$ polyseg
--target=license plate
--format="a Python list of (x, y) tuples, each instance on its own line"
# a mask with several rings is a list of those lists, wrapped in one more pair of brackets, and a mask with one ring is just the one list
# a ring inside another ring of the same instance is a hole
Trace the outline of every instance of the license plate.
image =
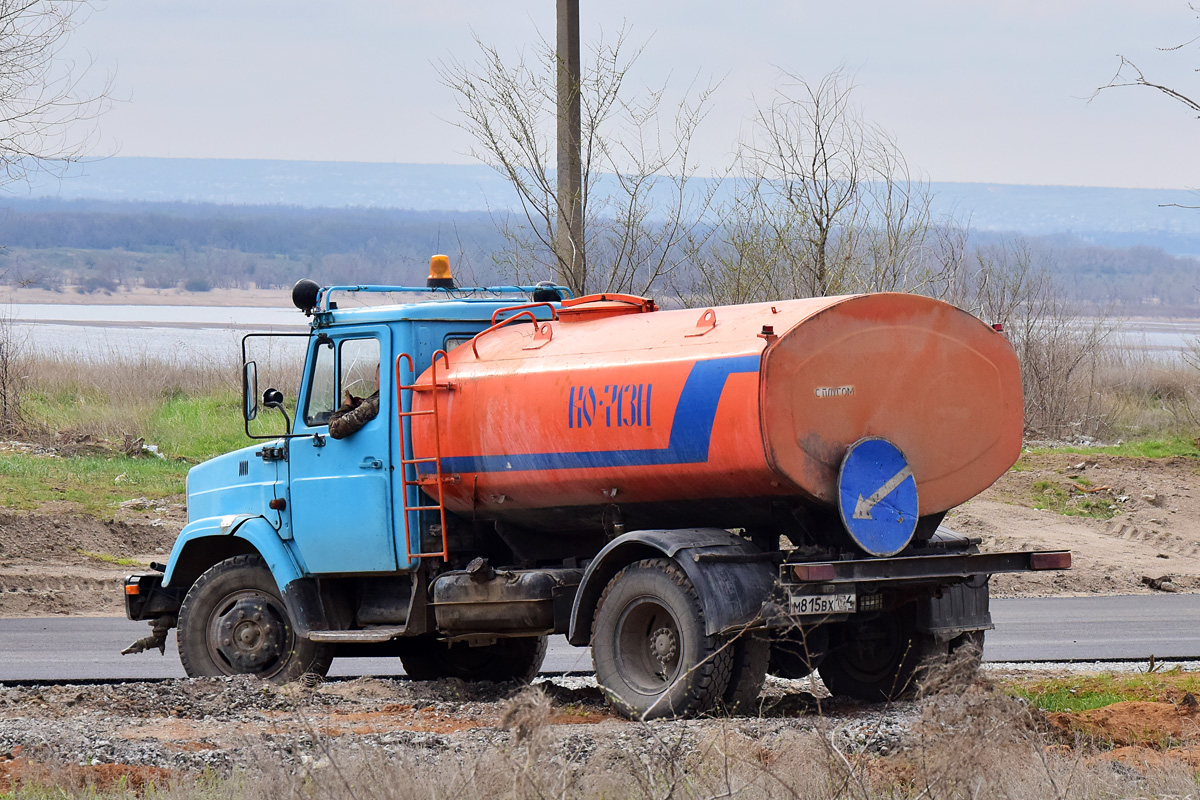
[(817, 615), (851, 613), (856, 612), (856, 594), (852, 593), (824, 594), (817, 595), (809, 594), (790, 594), (790, 609), (792, 614), (801, 615)]

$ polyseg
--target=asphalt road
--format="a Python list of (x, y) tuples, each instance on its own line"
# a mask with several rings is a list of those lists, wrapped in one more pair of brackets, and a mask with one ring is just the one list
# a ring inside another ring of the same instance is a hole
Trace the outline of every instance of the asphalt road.
[[(984, 656), (986, 661), (1094, 661), (1149, 658), (1200, 659), (1200, 595), (1155, 595), (1147, 596), (993, 600), (992, 609), (996, 629), (987, 634)], [(95, 679), (109, 680), (184, 677), (171, 633), (165, 657), (155, 652), (121, 657), (120, 649), (149, 632), (147, 624), (111, 617), (63, 617), (59, 618), (0, 619), (0, 681), (46, 679), (62, 680)], [(552, 638), (544, 672), (591, 671), (589, 650), (569, 646), (561, 636)], [(334, 660), (331, 676), (398, 675), (404, 674), (396, 658), (347, 658)]]

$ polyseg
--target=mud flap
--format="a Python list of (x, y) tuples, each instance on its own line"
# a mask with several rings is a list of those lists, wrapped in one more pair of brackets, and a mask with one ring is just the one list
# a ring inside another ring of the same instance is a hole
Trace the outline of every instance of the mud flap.
[(989, 594), (988, 575), (977, 575), (969, 577), (966, 582), (947, 586), (942, 589), (940, 597), (932, 597), (918, 603), (916, 625), (919, 632), (931, 634), (937, 642), (946, 642), (968, 632), (994, 629), (989, 608)]

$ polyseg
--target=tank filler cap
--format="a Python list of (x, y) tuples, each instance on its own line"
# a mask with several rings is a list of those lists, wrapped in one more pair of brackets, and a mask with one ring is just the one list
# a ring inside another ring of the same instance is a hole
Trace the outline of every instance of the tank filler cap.
[(884, 557), (894, 555), (906, 547), (915, 533), (919, 508), (917, 488), (911, 468), (901, 450), (885, 438), (867, 437), (852, 444), (842, 462), (838, 478), (838, 509), (844, 526), (854, 544), (870, 555)]
[(653, 312), (657, 310), (655, 302), (651, 299), (639, 296), (615, 293), (604, 293), (584, 296), (563, 301), (558, 313), (560, 318), (566, 321), (580, 321), (615, 316)]

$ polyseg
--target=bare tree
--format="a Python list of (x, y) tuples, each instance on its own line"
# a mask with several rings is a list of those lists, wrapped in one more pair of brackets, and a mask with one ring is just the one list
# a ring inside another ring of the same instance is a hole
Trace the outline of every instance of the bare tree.
[[(111, 76), (93, 93), (84, 86), (92, 64), (82, 66), (61, 57), (73, 30), (80, 24), (91, 4), (86, 0), (0, 0), (0, 184), (23, 180), (33, 171), (57, 173), (87, 153), (93, 142), (95, 118), (108, 106)], [(24, 424), (21, 403), (25, 382), (23, 366), (24, 340), (16, 334), (11, 316), (0, 313), (0, 434), (10, 436), (20, 432)]]
[[(1160, 92), (1200, 117), (1200, 101), (1195, 100), (1193, 94), (1183, 92), (1165, 84), (1147, 78), (1144, 72), (1134, 61), (1122, 54), (1118, 54), (1119, 63), (1116, 72), (1110, 80), (1093, 93), (1092, 99), (1105, 90), (1116, 88), (1140, 87), (1147, 88)], [(1174, 52), (1181, 51), (1200, 42), (1200, 34), (1177, 44), (1156, 48), (1161, 52)], [(1200, 7), (1190, 2), (1188, 6), (1200, 22)]]
[(840, 69), (814, 83), (785, 72), (771, 101), (757, 112), (752, 133), (740, 148), (733, 171), (741, 176), (732, 180), (731, 198), (719, 208), (719, 223), (709, 239), (692, 249), (696, 280), (682, 291), (714, 302), (759, 300), (863, 291), (933, 291), (948, 284), (947, 269), (955, 266), (942, 260), (935, 228), (952, 222), (934, 220), (929, 183), (914, 176), (895, 140), (881, 128), (865, 120), (852, 101), (853, 83)]
[(66, 165), (86, 155), (94, 142), (96, 117), (109, 106), (110, 75), (94, 88), (89, 86), (92, 64), (80, 65), (63, 57), (63, 52), (73, 31), (83, 21), (92, 5), (86, 0), (0, 0), (0, 166), (4, 182), (22, 180), (32, 171), (60, 172)]
[[(1122, 54), (1118, 54), (1119, 63), (1115, 73), (1106, 84), (1097, 88), (1090, 98), (1089, 102), (1102, 92), (1111, 89), (1135, 87), (1146, 88), (1159, 92), (1200, 118), (1200, 100), (1194, 99), (1198, 96), (1192, 92), (1185, 92), (1163, 83), (1147, 78), (1145, 73), (1134, 61)], [(1157, 48), (1161, 52), (1171, 53), (1183, 50), (1200, 42), (1200, 34), (1178, 44)], [(1189, 7), (1200, 22), (1200, 7), (1189, 2)], [(1200, 206), (1165, 203), (1163, 207), (1200, 208)], [(1200, 70), (1192, 69), (1193, 73)]]
[(1106, 312), (1084, 317), (1066, 303), (1053, 281), (1051, 264), (1036, 257), (1026, 241), (1017, 239), (976, 249), (974, 253), (974, 270), (961, 276), (948, 299), (988, 322), (1001, 325), (1012, 343), (1021, 365), (1027, 431), (1057, 438), (1083, 433), (1096, 434), (1106, 423), (1093, 390), (1097, 366), (1110, 329)]
[(0, 309), (0, 436), (11, 437), (21, 432), (25, 426), (25, 421), (22, 411), (22, 399), (27, 381), (25, 373), (26, 342), (24, 336), (19, 335), (15, 329), (14, 319), (8, 309)]
[(522, 52), (510, 63), (496, 47), (476, 38), (480, 59), (472, 64), (453, 61), (438, 65), (442, 83), (456, 93), (462, 121), (456, 123), (475, 140), (471, 155), (492, 167), (512, 184), (520, 204), (517, 215), (501, 214), (501, 227), (511, 246), (501, 258), (501, 268), (523, 281), (563, 275), (572, 292), (627, 291), (645, 294), (658, 287), (687, 259), (684, 244), (711, 203), (712, 187), (695, 192), (693, 180), (698, 170), (690, 150), (693, 134), (704, 119), (713, 87), (691, 88), (673, 110), (666, 99), (666, 86), (637, 93), (627, 88), (630, 71), (642, 50), (629, 46), (624, 29), (611, 41), (596, 44), (580, 80), (583, 231), (568, 230), (573, 260), (561, 257), (565, 247), (555, 245), (559, 226), (572, 215), (560, 213), (553, 169), (557, 65), (555, 49), (542, 38), (532, 56)]

